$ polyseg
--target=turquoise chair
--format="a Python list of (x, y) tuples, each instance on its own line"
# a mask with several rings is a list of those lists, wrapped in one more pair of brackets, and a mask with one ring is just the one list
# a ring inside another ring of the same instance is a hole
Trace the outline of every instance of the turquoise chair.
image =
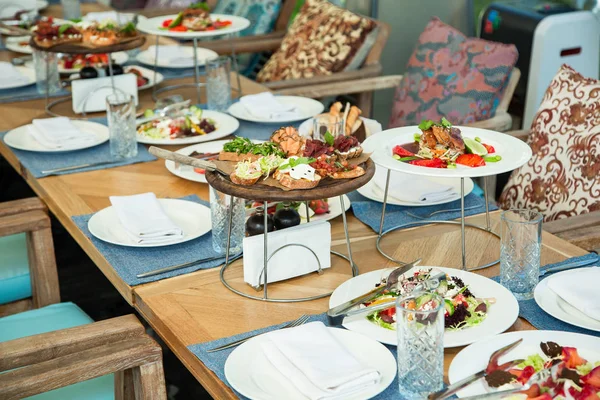
[(145, 334), (145, 330), (135, 316), (129, 315), (96, 323), (74, 303), (60, 303), (60, 298), (50, 223), (45, 206), (38, 198), (0, 203), (0, 399), (68, 400), (73, 399), (99, 400), (112, 399), (166, 399), (161, 347)]

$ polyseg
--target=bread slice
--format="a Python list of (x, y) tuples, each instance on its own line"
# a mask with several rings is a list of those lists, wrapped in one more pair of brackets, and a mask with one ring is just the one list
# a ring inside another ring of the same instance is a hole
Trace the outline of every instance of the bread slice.
[(36, 44), (38, 46), (42, 48), (49, 48), (57, 45), (69, 43), (78, 43), (82, 41), (81, 35), (72, 35), (68, 36), (66, 35), (61, 37), (57, 37), (56, 39), (40, 38), (34, 36), (33, 40)]
[(311, 181), (306, 179), (294, 179), (287, 173), (283, 173), (278, 170), (274, 174), (274, 178), (278, 180), (281, 185), (290, 189), (311, 189), (315, 187), (320, 183), (321, 177), (317, 174), (315, 174), (315, 180)]
[(329, 174), (329, 178), (330, 177), (334, 179), (349, 179), (356, 178), (365, 174), (365, 170), (361, 167), (357, 167), (351, 170), (347, 171), (342, 171)]
[(337, 154), (339, 160), (342, 161), (350, 159), (359, 157), (362, 153), (364, 148), (360, 147), (355, 147), (348, 150), (350, 151), (344, 152), (340, 152), (336, 150), (335, 154)]
[(245, 161), (247, 160), (252, 162), (257, 160), (262, 156), (250, 153), (244, 153), (230, 152), (220, 151), (218, 158), (219, 161), (235, 161), (233, 162)]
[(235, 174), (235, 172), (230, 173), (230, 178), (232, 182), (239, 185), (250, 186), (255, 184), (260, 178), (260, 176), (255, 178), (249, 179), (245, 178), (241, 178)]

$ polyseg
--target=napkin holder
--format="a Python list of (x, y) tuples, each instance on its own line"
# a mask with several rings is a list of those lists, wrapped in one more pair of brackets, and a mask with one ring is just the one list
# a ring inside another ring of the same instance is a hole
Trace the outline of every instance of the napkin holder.
[[(294, 227), (268, 233), (268, 248), (267, 279), (268, 283), (276, 282), (296, 277), (317, 271), (321, 273), (323, 269), (331, 268), (331, 258), (330, 254), (331, 242), (331, 230), (329, 222), (320, 221), (304, 224)], [(245, 282), (257, 289), (263, 284), (264, 252), (264, 234), (244, 238), (243, 243), (244, 264), (243, 266)]]
[(128, 94), (133, 96), (136, 107), (138, 104), (138, 98), (137, 79), (134, 74), (124, 74), (111, 77), (102, 77), (90, 79), (79, 79), (72, 82), (72, 108), (75, 113), (106, 111), (106, 97), (113, 92), (113, 78), (114, 80), (114, 88), (118, 88), (120, 94)]

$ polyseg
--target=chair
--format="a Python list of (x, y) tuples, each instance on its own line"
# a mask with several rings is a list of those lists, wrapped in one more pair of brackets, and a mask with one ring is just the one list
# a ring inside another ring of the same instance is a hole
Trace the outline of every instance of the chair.
[[(37, 400), (66, 399), (82, 398), (89, 399), (166, 399), (161, 347), (145, 333), (145, 329), (135, 316), (131, 315), (95, 322), (73, 303), (59, 303), (60, 299), (49, 218), (43, 205), (38, 199), (26, 199), (0, 204), (0, 245), (9, 237), (15, 253), (26, 250), (30, 260), (29, 269), (31, 299), (19, 299), (3, 305), (0, 321), (0, 399), (19, 399), (32, 396)], [(12, 258), (23, 261), (22, 254)], [(0, 260), (0, 270), (4, 269), (5, 264)], [(22, 290), (18, 297), (24, 297)], [(10, 258), (0, 258), (5, 261)]]

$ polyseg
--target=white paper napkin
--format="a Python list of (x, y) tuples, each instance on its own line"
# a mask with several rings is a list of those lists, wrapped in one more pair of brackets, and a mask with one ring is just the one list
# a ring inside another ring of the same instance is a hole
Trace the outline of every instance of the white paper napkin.
[(559, 275), (555, 275), (548, 278), (548, 287), (565, 301), (589, 317), (594, 319), (600, 321), (600, 296), (598, 290), (598, 286), (600, 282), (600, 267), (588, 267), (586, 268), (579, 268)]
[(127, 23), (133, 20), (136, 14), (132, 13), (122, 13), (114, 11), (107, 11), (103, 12), (90, 12), (85, 15), (82, 19), (88, 21), (102, 22), (106, 20), (111, 20), (116, 22), (122, 25)]
[[(268, 232), (268, 255), (272, 254), (279, 248), (285, 245), (293, 243), (303, 245), (315, 252), (323, 269), (329, 268), (331, 264), (330, 250), (331, 246), (331, 231), (330, 224), (325, 221), (316, 221), (304, 224), (274, 232)], [(275, 282), (306, 274), (317, 270), (318, 264), (313, 254), (306, 248), (298, 246), (289, 246), (277, 252), (269, 262), (267, 278), (269, 282)], [(264, 234), (243, 238), (243, 253), (244, 281), (253, 286), (258, 286), (263, 280), (262, 275), (264, 255), (263, 239)]]
[(12, 85), (19, 83), (20, 84), (24, 84), (29, 82), (28, 78), (19, 72), (19, 70), (9, 62), (0, 62), (0, 87)]
[(136, 243), (143, 244), (158, 244), (170, 242), (183, 238), (184, 234), (183, 230), (174, 223), (163, 210), (154, 193), (146, 193), (130, 196), (110, 196), (110, 201), (115, 209), (118, 218), (127, 233)]
[[(451, 186), (431, 181), (424, 177), (409, 174), (405, 174), (397, 171), (391, 171), (388, 195), (391, 198), (401, 202), (407, 202), (419, 204), (427, 204), (447, 200), (454, 198), (458, 195)], [(383, 198), (386, 184), (387, 168), (378, 167), (374, 176), (372, 189), (375, 194)]]
[(360, 362), (335, 338), (322, 322), (312, 322), (298, 327), (273, 331), (266, 334), (261, 346), (269, 361), (303, 394), (312, 400), (321, 400), (342, 399), (356, 392), (378, 383), (382, 377), (376, 369), (366, 367)]
[(167, 63), (168, 65), (181, 66), (193, 66), (194, 62), (193, 55), (193, 51), (189, 48), (183, 46), (171, 45), (161, 45), (157, 46), (153, 45), (148, 48), (149, 55), (152, 62), (156, 61), (155, 54), (156, 56), (156, 47), (158, 47), (158, 60)]
[(289, 118), (297, 118), (300, 114), (299, 110), (292, 104), (286, 104), (277, 100), (276, 96), (269, 92), (264, 92), (257, 94), (242, 96), (239, 100), (246, 110), (246, 111), (255, 117), (265, 120), (277, 120)]
[(93, 144), (98, 141), (97, 137), (92, 133), (80, 130), (66, 117), (55, 117), (57, 118), (34, 119), (31, 125), (28, 125), (28, 130), (31, 136), (41, 145), (49, 149), (61, 149), (76, 148)]

